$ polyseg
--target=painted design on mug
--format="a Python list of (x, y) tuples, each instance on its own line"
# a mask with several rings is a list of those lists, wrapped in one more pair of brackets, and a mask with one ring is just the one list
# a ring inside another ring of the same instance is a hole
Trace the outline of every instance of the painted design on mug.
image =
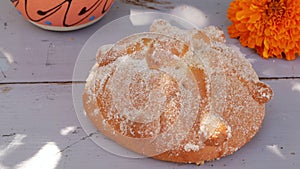
[(26, 18), (35, 23), (49, 26), (68, 27), (76, 26), (90, 22), (102, 17), (109, 9), (113, 2), (113, 0), (38, 0), (40, 1), (32, 0), (11, 0), (11, 1), (21, 14)]

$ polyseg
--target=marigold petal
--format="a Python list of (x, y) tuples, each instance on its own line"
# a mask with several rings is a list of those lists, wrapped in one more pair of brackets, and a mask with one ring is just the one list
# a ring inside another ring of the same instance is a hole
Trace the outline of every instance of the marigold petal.
[(271, 32), (270, 28), (266, 28), (264, 32), (265, 35), (267, 36), (271, 36)]
[(261, 46), (263, 42), (264, 38), (262, 36), (258, 36), (257, 38), (256, 36), (256, 46)]
[(249, 39), (248, 42), (248, 47), (251, 48), (255, 48), (255, 44), (256, 46), (255, 41), (256, 40), (250, 39)]
[(256, 5), (254, 4), (251, 4), (250, 7), (251, 10), (256, 10), (260, 8)]
[(242, 34), (239, 39), (242, 46), (243, 46), (247, 47), (248, 45), (248, 39), (249, 35), (247, 34)]
[(296, 57), (295, 56), (295, 52), (294, 51), (290, 51), (285, 53), (286, 57), (286, 59), (290, 61), (290, 60), (294, 60)]
[(264, 50), (263, 53), (263, 58), (267, 59), (269, 57), (268, 50)]
[(243, 32), (248, 32), (248, 30), (245, 24), (241, 23), (237, 23), (236, 25), (235, 23), (235, 27), (238, 31)]
[(232, 25), (228, 27), (228, 32), (231, 38), (237, 38), (241, 35), (239, 35), (239, 31), (237, 31), (234, 25)]
[(267, 40), (265, 39), (264, 38), (263, 43), (265, 48), (268, 49), (269, 49), (269, 44)]
[(246, 18), (249, 18), (249, 16), (252, 12), (247, 11), (243, 10), (242, 11), (238, 11), (236, 14), (236, 18), (238, 21), (242, 20)]
[(261, 15), (259, 13), (255, 13), (251, 15), (249, 20), (248, 23), (254, 23), (260, 20), (261, 19)]

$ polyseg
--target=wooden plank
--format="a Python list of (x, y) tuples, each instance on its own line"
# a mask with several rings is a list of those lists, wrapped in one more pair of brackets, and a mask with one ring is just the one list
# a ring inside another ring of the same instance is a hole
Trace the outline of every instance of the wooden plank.
[[(48, 155), (50, 159), (56, 159), (56, 157), (61, 156), (60, 150), (68, 152), (68, 146), (72, 145), (86, 136), (79, 124), (74, 111), (72, 102), (71, 85), (47, 84), (42, 84), (38, 85), (0, 85), (0, 112), (1, 116), (0, 121), (0, 168), (22, 168), (22, 166), (34, 166), (33, 162), (25, 162), (30, 159), (35, 162), (44, 163), (43, 159)], [(52, 154), (47, 154), (46, 150), (52, 151)], [(32, 158), (36, 155), (42, 156), (38, 158)], [(45, 151), (40, 152), (43, 148)]]
[[(71, 84), (57, 84), (30, 84), (0, 85), (0, 168), (6, 169), (37, 166), (34, 164), (44, 163), (50, 166), (54, 164), (56, 169), (65, 168), (116, 168), (164, 168), (168, 169), (177, 168), (183, 169), (198, 168), (196, 165), (185, 165), (162, 162), (150, 159), (133, 159), (116, 156), (105, 151), (92, 142), (86, 133), (82, 130), (73, 107)], [(279, 169), (284, 168), (295, 169), (299, 167), (299, 162), (300, 150), (299, 146), (300, 138), (298, 130), (300, 126), (299, 120), (300, 116), (300, 108), (299, 104), (300, 92), (300, 80), (272, 80), (267, 82), (273, 88), (275, 95), (273, 99), (266, 107), (266, 117), (263, 125), (257, 136), (248, 144), (240, 150), (232, 155), (213, 162), (209, 162), (200, 168), (220, 168), (224, 169), (235, 168), (245, 169), (256, 168), (266, 168)], [(77, 87), (82, 88), (84, 84), (76, 84)], [(44, 160), (46, 157), (51, 165)]]
[(0, 1), (0, 66), (0, 67), (4, 67), (0, 74), (0, 82), (5, 83), (5, 82), (52, 81), (71, 81), (72, 79), (73, 68), (79, 53), (86, 40), (100, 27), (113, 20), (129, 13), (129, 8), (119, 8), (117, 3), (114, 5), (112, 9), (108, 14), (109, 17), (102, 17), (101, 21), (85, 29), (71, 32), (55, 32), (42, 30), (25, 21), (17, 12), (11, 4), (10, 1)]
[[(122, 1), (116, 1), (111, 10), (101, 21), (85, 29), (72, 32), (54, 32), (42, 30), (25, 21), (16, 11), (9, 1), (0, 1), (0, 83), (18, 82), (59, 81), (71, 81), (73, 72), (74, 65), (81, 49), (88, 38), (97, 30), (109, 22), (128, 14), (140, 11), (152, 11), (144, 6), (138, 6), (130, 4), (126, 4)], [(216, 25), (223, 29), (228, 37), (226, 28), (231, 24), (226, 17), (227, 9), (230, 1), (208, 0), (199, 2), (195, 0), (186, 2), (187, 6), (182, 7), (183, 2), (177, 0), (172, 2), (170, 6), (175, 8), (171, 9), (161, 5), (155, 5), (162, 12), (166, 12), (176, 14), (182, 16), (189, 16), (191, 22), (201, 25)], [(261, 77), (300, 77), (300, 68), (299, 66), (300, 58), (293, 62), (289, 62), (276, 59), (264, 60), (259, 57), (251, 50), (241, 47), (236, 39), (228, 39), (229, 43), (236, 44), (252, 62), (255, 69)], [(125, 28), (117, 32), (114, 34), (121, 34), (125, 32)]]

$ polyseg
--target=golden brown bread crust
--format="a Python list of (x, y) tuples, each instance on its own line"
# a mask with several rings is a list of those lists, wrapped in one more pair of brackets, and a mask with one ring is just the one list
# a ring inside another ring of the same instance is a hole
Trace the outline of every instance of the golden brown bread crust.
[(121, 145), (135, 152), (161, 160), (179, 162), (200, 164), (206, 161), (213, 160), (224, 156), (233, 153), (245, 144), (258, 132), (265, 114), (264, 104), (272, 98), (272, 91), (267, 85), (259, 81), (257, 76), (249, 63), (235, 50), (225, 45), (225, 41), (223, 33), (214, 27), (210, 27), (202, 30), (193, 30), (187, 31), (179, 29), (162, 20), (158, 20), (151, 26), (150, 30), (158, 33), (145, 33), (133, 35), (122, 40), (113, 45), (110, 49), (99, 52), (96, 63), (89, 76), (83, 96), (84, 107), (91, 121), (100, 132)]

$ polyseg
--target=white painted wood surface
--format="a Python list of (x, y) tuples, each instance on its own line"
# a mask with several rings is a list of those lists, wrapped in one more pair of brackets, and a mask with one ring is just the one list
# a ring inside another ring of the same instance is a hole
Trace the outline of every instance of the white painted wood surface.
[[(3, 70), (0, 75), (1, 82), (52, 81), (71, 81), (74, 65), (77, 57), (86, 40), (98, 29), (107, 23), (122, 16), (130, 14), (133, 11), (149, 11), (149, 9), (125, 4), (117, 0), (108, 14), (99, 22), (85, 29), (72, 32), (57, 32), (45, 31), (38, 28), (27, 22), (19, 15), (11, 4), (9, 0), (0, 1), (0, 59), (6, 54), (12, 57), (9, 63), (4, 67), (5, 60), (1, 59), (0, 64)], [(276, 59), (264, 60), (260, 58), (249, 49), (243, 48), (242, 51), (253, 61), (253, 65), (255, 69), (261, 77), (300, 77), (300, 59), (293, 62), (289, 62)], [(205, 22), (199, 22), (209, 26), (211, 24), (220, 26), (226, 33), (227, 26), (231, 24), (226, 18), (227, 7), (230, 1), (218, 0), (194, 0), (184, 1), (176, 0), (172, 2), (174, 6), (179, 6), (183, 4), (194, 6), (203, 12)], [(237, 40), (233, 39), (228, 39), (230, 43), (240, 46)], [(162, 12), (172, 13), (172, 11), (162, 8)]]
[[(82, 130), (74, 109), (72, 98), (72, 76), (75, 63), (81, 49), (90, 36), (101, 27), (109, 22), (122, 16), (130, 14), (130, 11), (150, 11), (145, 8), (123, 3), (117, 0), (107, 15), (99, 22), (87, 28), (72, 32), (52, 32), (42, 30), (25, 21), (15, 10), (8, 0), (0, 1), (0, 169), (39, 168), (53, 169), (110, 168), (160, 168), (169, 169), (216, 168), (229, 169), (233, 168), (246, 169), (258, 169), (262, 168), (279, 169), (283, 168), (296, 169), (300, 168), (300, 136), (299, 132), (300, 106), (300, 78), (300, 58), (292, 62), (276, 59), (264, 60), (260, 58), (250, 50), (245, 48), (240, 48), (252, 62), (254, 68), (258, 73), (260, 77), (271, 78), (280, 78), (276, 80), (266, 80), (265, 82), (271, 85), (275, 94), (273, 99), (266, 107), (266, 117), (262, 128), (256, 137), (248, 144), (240, 150), (232, 155), (213, 162), (209, 162), (202, 166), (174, 164), (150, 159), (130, 159), (116, 156), (105, 151), (92, 142), (88, 134)], [(230, 24), (226, 17), (226, 13), (230, 0), (192, 0), (186, 1), (174, 0), (171, 5), (176, 6), (184, 4), (194, 6), (203, 12), (207, 21), (204, 25), (214, 24), (220, 26), (226, 33), (226, 27)], [(172, 12), (163, 6), (157, 6), (163, 12)], [(239, 45), (236, 39), (229, 39), (229, 43)], [(84, 78), (80, 78), (75, 81), (84, 81)], [(82, 87), (83, 83), (78, 83), (77, 86)]]
[[(299, 130), (300, 108), (299, 104), (300, 92), (300, 80), (273, 80), (265, 82), (271, 85), (275, 93), (275, 97), (266, 107), (266, 117), (263, 125), (259, 133), (250, 143), (234, 154), (216, 161), (207, 163), (203, 166), (173, 164), (150, 159), (130, 159), (113, 155), (103, 150), (91, 141), (81, 128), (74, 111), (72, 99), (71, 84), (28, 84), (0, 85), (0, 101), (1, 115), (0, 122), (1, 126), (0, 131), (0, 169), (17, 168), (22, 165), (29, 166), (34, 166), (41, 162), (39, 159), (50, 158), (49, 163), (55, 163), (57, 158), (57, 164), (56, 168), (117, 168), (162, 168), (167, 169), (216, 168), (229, 169), (233, 168), (250, 169), (254, 168), (259, 169), (267, 168), (278, 169), (284, 168), (295, 169), (299, 168), (300, 141)], [(46, 146), (51, 152), (44, 151)]]

